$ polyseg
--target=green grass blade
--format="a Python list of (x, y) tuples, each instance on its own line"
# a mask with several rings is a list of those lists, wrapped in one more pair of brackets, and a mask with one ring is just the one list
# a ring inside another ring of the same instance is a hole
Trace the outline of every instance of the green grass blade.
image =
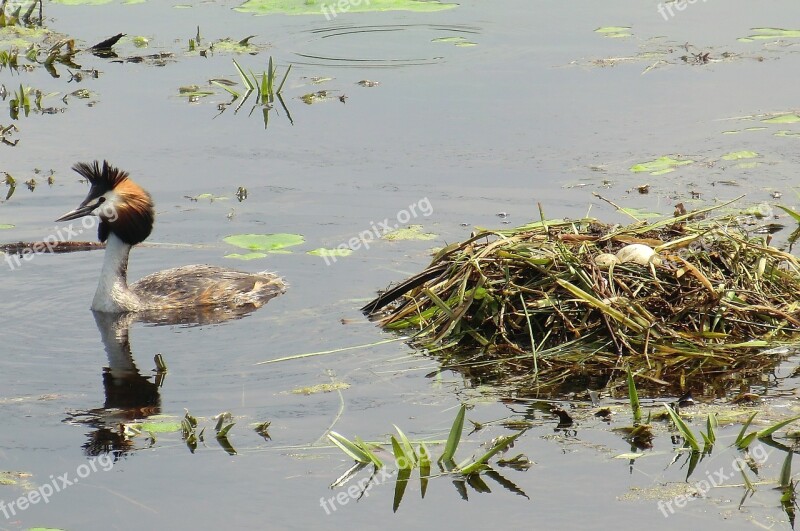
[(633, 416), (633, 422), (635, 426), (641, 423), (641, 407), (632, 372), (628, 366), (627, 371), (627, 379), (629, 398)]
[(283, 78), (276, 91), (276, 93), (280, 94), (287, 79), (290, 71), (291, 71), (292, 65), (290, 64), (287, 69), (287, 70), (284, 75)]
[(410, 441), (407, 437), (397, 425), (393, 425), (395, 428), (398, 434), (403, 447), (404, 453), (407, 456), (411, 459), (410, 465), (415, 466), (418, 464), (418, 457)]
[[(742, 449), (746, 449), (753, 437), (748, 436), (747, 438), (745, 437), (745, 433), (747, 429), (750, 425), (754, 418), (758, 412), (754, 412), (748, 419), (742, 427), (739, 433), (735, 442), (737, 448)], [(748, 440), (745, 445), (745, 439), (749, 439)]]
[(782, 488), (786, 488), (791, 487), (792, 483), (791, 478), (791, 467), (792, 461), (793, 451), (789, 450), (787, 454), (782, 466), (779, 478), (779, 486)]
[(792, 210), (787, 207), (780, 205), (774, 205), (777, 207), (783, 210), (798, 223), (800, 223), (800, 213), (796, 212)]
[(412, 469), (412, 461), (410, 457), (394, 436), (391, 436), (391, 443), (396, 462), (399, 469)]
[(370, 448), (368, 444), (363, 441), (360, 437), (356, 436), (355, 439), (355, 443), (367, 456), (374, 465), (378, 468), (383, 468), (383, 463), (374, 453)]
[(274, 77), (275, 73), (274, 65), (272, 56), (269, 57), (267, 76), (267, 80), (268, 94), (273, 94)]
[(796, 416), (791, 418), (777, 423), (763, 430), (760, 430), (757, 435), (758, 438), (764, 438), (769, 436), (776, 431), (781, 428), (799, 419), (800, 419), (800, 416)]
[(232, 60), (239, 73), (242, 80), (243, 85), (249, 89), (249, 90), (253, 90), (255, 88), (252, 82), (244, 71), (235, 59)]
[(452, 460), (454, 456), (462, 435), (466, 409), (466, 405), (462, 404), (451, 428), (443, 453), (437, 462), (443, 462)]
[(716, 440), (716, 430), (718, 427), (718, 422), (716, 414), (709, 413), (707, 420), (707, 437), (710, 442), (710, 444), (714, 444)]
[(328, 433), (328, 439), (354, 460), (360, 463), (368, 463), (372, 462), (370, 456), (354, 443), (338, 433), (333, 431)]
[(689, 427), (683, 420), (669, 405), (665, 404), (665, 406), (670, 417), (681, 435), (684, 439), (686, 444), (695, 452), (700, 452), (699, 443)]
[(224, 84), (220, 83), (216, 81), (212, 81), (211, 83), (218, 86), (222, 88), (232, 95), (233, 95), (235, 99), (240, 97), (240, 93), (228, 86)]
[(472, 463), (466, 466), (460, 468), (461, 474), (466, 475), (472, 474), (485, 466), (490, 458), (499, 452), (505, 449), (525, 432), (522, 431), (514, 435), (501, 437), (493, 447), (478, 459)]

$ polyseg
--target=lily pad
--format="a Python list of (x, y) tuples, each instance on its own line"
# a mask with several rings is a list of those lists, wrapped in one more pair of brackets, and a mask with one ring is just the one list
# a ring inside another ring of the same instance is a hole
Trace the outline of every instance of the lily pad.
[(0, 224), (0, 230), (4, 230), (11, 229), (15, 227), (15, 225), (11, 224)]
[(760, 155), (756, 152), (750, 151), (739, 151), (737, 152), (732, 152), (722, 156), (722, 160), (736, 160), (756, 158)]
[(233, 10), (260, 15), (280, 14), (297, 15), (323, 15), (330, 20), (342, 13), (389, 11), (435, 12), (455, 8), (459, 4), (434, 1), (406, 0), (375, 0), (347, 3), (345, 9), (338, 9), (339, 3), (331, 2), (327, 0), (249, 0)]
[(258, 252), (254, 252), (248, 253), (243, 254), (237, 253), (231, 253), (224, 256), (226, 258), (236, 259), (243, 260), (250, 260), (263, 258), (267, 256), (267, 254)]
[(793, 113), (787, 113), (770, 118), (762, 120), (762, 123), (781, 124), (787, 124), (796, 123), (800, 122), (800, 115)]
[(695, 161), (689, 159), (683, 160), (674, 159), (668, 156), (664, 156), (652, 161), (636, 164), (631, 167), (630, 171), (637, 173), (642, 172), (647, 172), (653, 175), (660, 175), (674, 171), (677, 167), (691, 164)]
[(774, 133), (774, 136), (785, 137), (800, 137), (800, 132), (795, 132), (787, 130), (781, 130)]
[(396, 229), (388, 233), (383, 235), (384, 239), (392, 241), (407, 240), (430, 240), (435, 239), (438, 235), (431, 233), (424, 233), (422, 225), (411, 225), (406, 228)]
[(318, 248), (307, 252), (307, 254), (323, 257), (342, 257), (351, 255), (353, 252), (353, 250), (349, 248), (336, 248), (332, 249), (324, 248)]
[(223, 238), (225, 242), (238, 247), (254, 251), (264, 251), (271, 252), (278, 251), (285, 248), (301, 244), (305, 241), (303, 235), (283, 233), (275, 234), (247, 234), (233, 235)]

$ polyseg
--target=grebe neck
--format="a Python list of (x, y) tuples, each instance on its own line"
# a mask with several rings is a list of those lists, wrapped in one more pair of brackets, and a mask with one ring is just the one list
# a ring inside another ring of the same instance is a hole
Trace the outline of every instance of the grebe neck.
[(103, 264), (98, 285), (91, 308), (96, 311), (115, 313), (137, 311), (141, 305), (137, 296), (128, 288), (127, 279), (127, 271), (129, 254), (132, 246), (126, 243), (114, 234), (114, 232), (110, 232), (108, 236)]

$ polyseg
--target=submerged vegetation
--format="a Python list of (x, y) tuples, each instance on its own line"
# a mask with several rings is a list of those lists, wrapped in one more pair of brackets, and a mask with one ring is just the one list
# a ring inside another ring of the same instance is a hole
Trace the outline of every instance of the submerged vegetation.
[(794, 340), (800, 330), (800, 307), (795, 296), (800, 290), (800, 264), (794, 256), (769, 245), (769, 236), (750, 235), (734, 216), (706, 217), (715, 207), (647, 224), (639, 223), (624, 227), (604, 225), (591, 218), (572, 221), (541, 221), (510, 230), (482, 230), (464, 242), (443, 248), (425, 271), (388, 291), (365, 307), (385, 329), (414, 333), (413, 342), (443, 359), (448, 367), (513, 383), (524, 394), (553, 393), (568, 381), (591, 378), (601, 385), (626, 363), (654, 385), (685, 389), (692, 378), (727, 374), (739, 370), (755, 370), (776, 359), (767, 348)]

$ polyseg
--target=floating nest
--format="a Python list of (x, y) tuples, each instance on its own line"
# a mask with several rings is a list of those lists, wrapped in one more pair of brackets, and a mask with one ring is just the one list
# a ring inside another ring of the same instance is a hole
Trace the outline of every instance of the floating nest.
[(643, 382), (685, 391), (692, 382), (762, 370), (777, 359), (768, 349), (794, 341), (800, 331), (800, 265), (794, 256), (769, 245), (769, 237), (751, 235), (732, 217), (707, 218), (708, 209), (647, 225), (609, 226), (592, 219), (534, 223), (511, 230), (482, 230), (469, 239), (441, 250), (426, 270), (379, 296), (362, 309), (388, 330), (413, 332), (412, 342), (440, 358), (446, 367), (456, 369), (477, 381), (511, 385), (521, 394), (556, 394), (572, 386), (603, 386), (619, 370), (630, 366)]

